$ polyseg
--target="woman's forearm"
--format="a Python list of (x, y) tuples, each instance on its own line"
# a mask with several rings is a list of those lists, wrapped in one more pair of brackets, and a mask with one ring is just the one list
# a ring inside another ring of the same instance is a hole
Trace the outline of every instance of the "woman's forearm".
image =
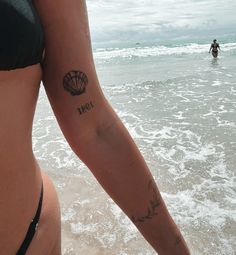
[(83, 137), (77, 150), (75, 147), (75, 153), (83, 160), (106, 191), (121, 208), (133, 222), (145, 238), (159, 254), (181, 255), (190, 254), (188, 250), (185, 242), (180, 232), (168, 212), (160, 193), (150, 172), (144, 160), (132, 139), (126, 129), (117, 117), (114, 120), (114, 116), (108, 116), (107, 119), (113, 119), (113, 122), (105, 125), (101, 128), (94, 127), (94, 132), (90, 133), (90, 137)]

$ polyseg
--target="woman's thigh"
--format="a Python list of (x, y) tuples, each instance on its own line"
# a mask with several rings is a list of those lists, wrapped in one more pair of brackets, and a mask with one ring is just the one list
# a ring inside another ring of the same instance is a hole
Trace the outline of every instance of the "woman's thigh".
[(47, 175), (42, 171), (43, 186), (44, 190), (42, 208), (41, 214), (37, 230), (31, 243), (27, 251), (26, 255), (33, 255), (31, 254), (38, 255), (61, 255), (61, 223), (60, 208), (58, 199), (56, 191), (51, 181)]

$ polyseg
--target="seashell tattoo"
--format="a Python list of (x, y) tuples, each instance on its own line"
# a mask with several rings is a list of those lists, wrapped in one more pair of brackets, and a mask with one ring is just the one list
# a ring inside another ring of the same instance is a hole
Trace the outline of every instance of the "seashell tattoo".
[(68, 72), (64, 77), (63, 81), (63, 85), (64, 89), (68, 92), (73, 96), (77, 96), (82, 94), (85, 93), (86, 89), (86, 87), (88, 84), (88, 78), (86, 74), (81, 71), (73, 71), (75, 70)]

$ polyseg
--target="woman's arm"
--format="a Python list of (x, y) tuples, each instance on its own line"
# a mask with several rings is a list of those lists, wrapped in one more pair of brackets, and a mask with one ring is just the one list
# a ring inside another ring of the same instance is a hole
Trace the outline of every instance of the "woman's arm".
[(209, 54), (210, 53), (213, 47), (211, 43), (211, 45), (209, 50)]
[(89, 168), (102, 186), (133, 222), (146, 239), (159, 254), (182, 255), (189, 254), (186, 244), (179, 230), (169, 214), (151, 174), (143, 158), (129, 134), (103, 95), (97, 78), (92, 55), (85, 0), (59, 0), (55, 1), (47, 0), (35, 0), (35, 4), (41, 18), (45, 34), (46, 44), (46, 56), (43, 68), (43, 81), (49, 99), (60, 126), (68, 142), (73, 150), (78, 156)]

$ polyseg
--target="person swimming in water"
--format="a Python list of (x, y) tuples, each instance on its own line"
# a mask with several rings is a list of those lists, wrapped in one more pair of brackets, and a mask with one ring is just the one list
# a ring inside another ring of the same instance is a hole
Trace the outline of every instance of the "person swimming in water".
[(212, 44), (211, 45), (209, 52), (209, 55), (212, 50), (212, 54), (214, 58), (217, 58), (218, 56), (218, 47), (220, 50), (219, 42), (218, 44), (216, 39), (214, 39)]

